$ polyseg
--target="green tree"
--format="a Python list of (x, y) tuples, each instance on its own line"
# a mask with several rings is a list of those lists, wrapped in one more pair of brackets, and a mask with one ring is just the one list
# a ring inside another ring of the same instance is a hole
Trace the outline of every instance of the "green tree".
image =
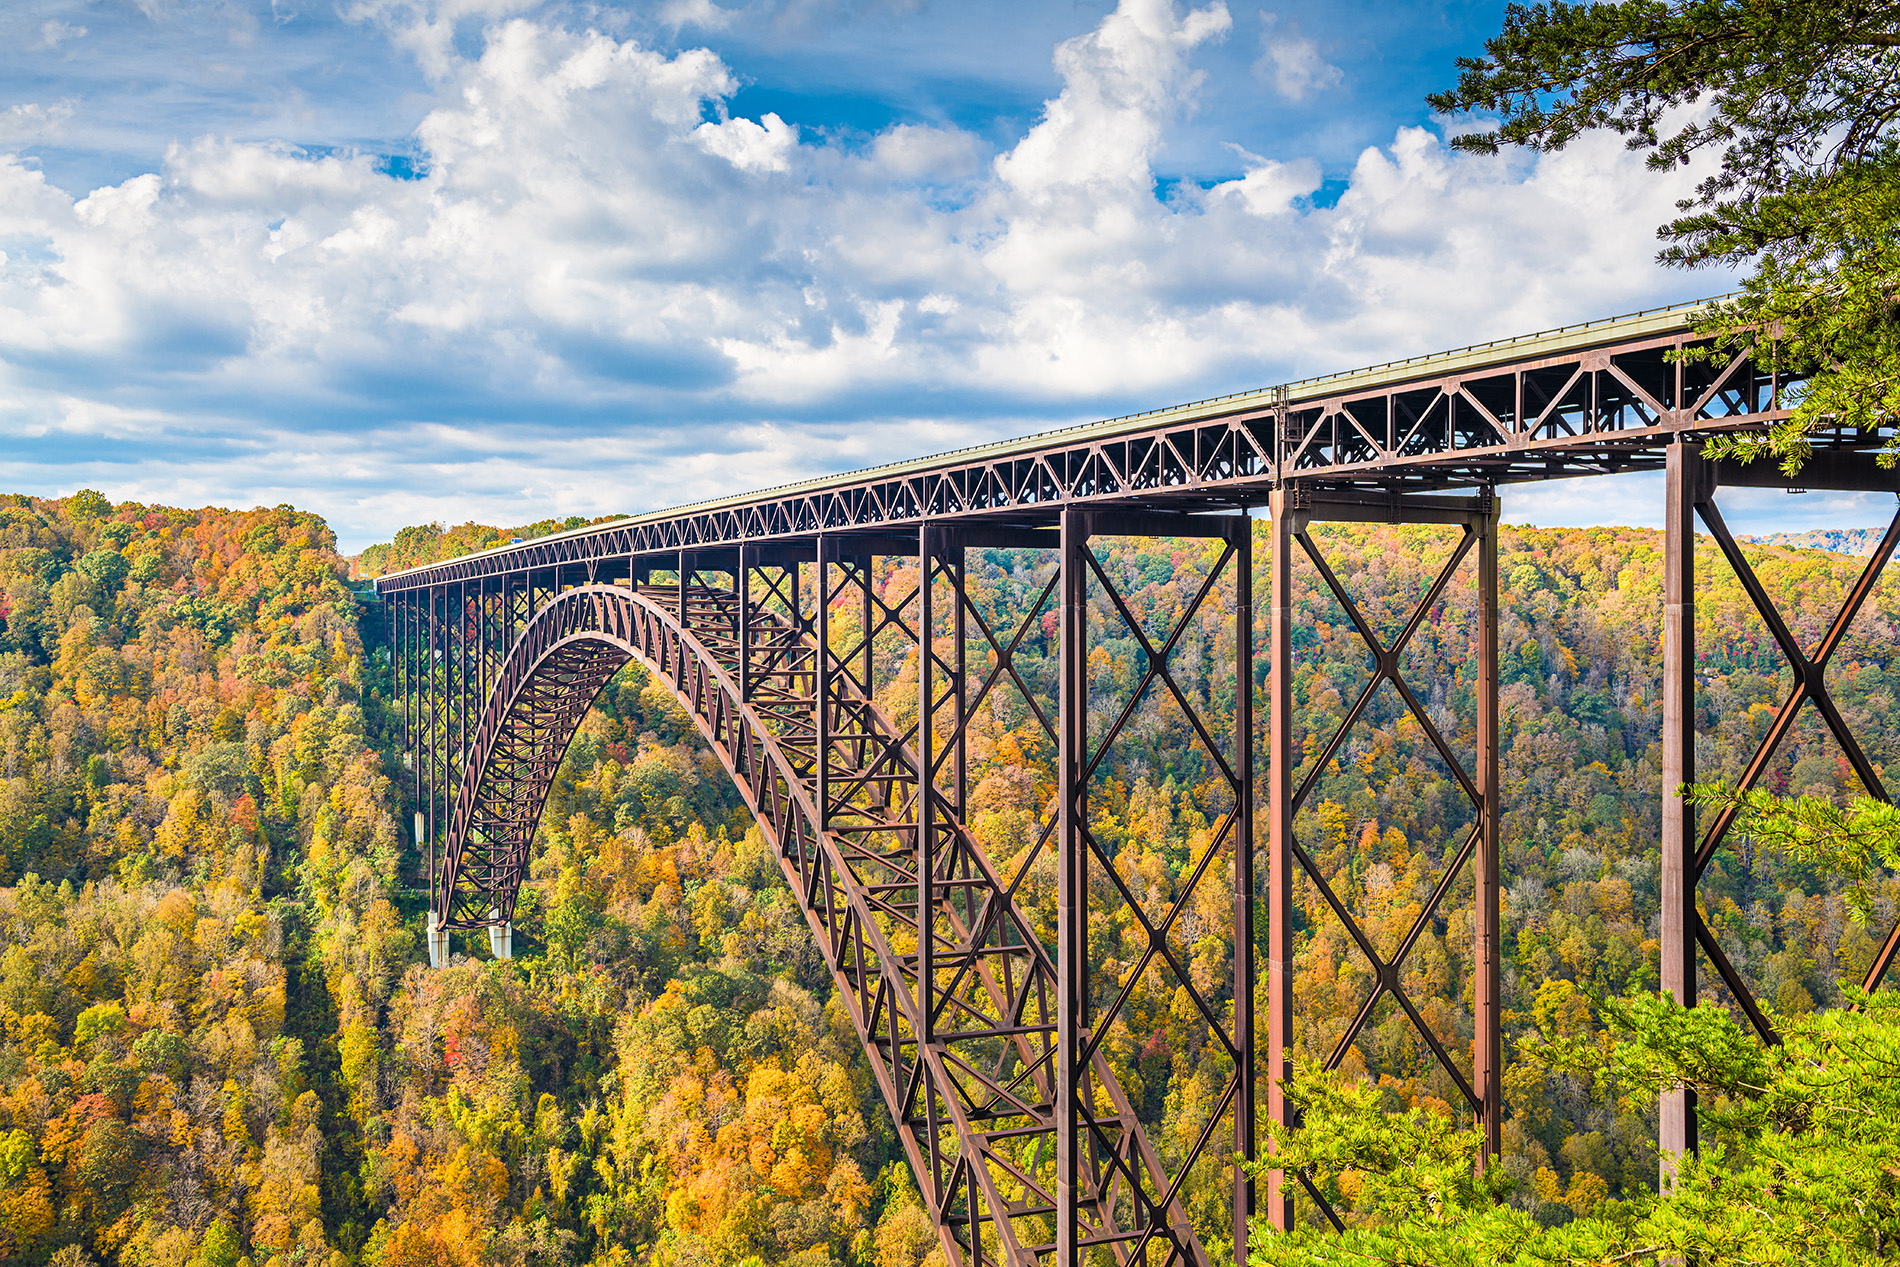
[(1605, 1005), (1612, 1029), (1597, 1037), (1547, 1039), (1533, 1055), (1554, 1069), (1588, 1077), (1597, 1095), (1651, 1103), (1664, 1088), (1686, 1084), (1697, 1093), (1707, 1142), (1701, 1155), (1684, 1158), (1668, 1192), (1598, 1203), (1589, 1215), (1548, 1228), (1503, 1201), (1508, 1182), (1470, 1177), (1481, 1139), (1445, 1115), (1419, 1110), (1388, 1116), (1377, 1087), (1303, 1069), (1289, 1090), (1304, 1120), (1280, 1139), (1279, 1164), (1306, 1171), (1348, 1225), (1342, 1236), (1308, 1226), (1284, 1237), (1263, 1229), (1252, 1240), (1252, 1264), (1366, 1263), (1431, 1265), (1656, 1263), (1855, 1264), (1890, 1260), (1900, 1230), (1900, 995), (1852, 996), (1859, 1007), (1784, 1019), (1784, 1044), (1767, 1048), (1719, 1007), (1683, 1008), (1666, 996), (1642, 996)]
[(1874, 896), (1866, 886), (1880, 869), (1900, 870), (1900, 807), (1865, 795), (1854, 796), (1844, 807), (1814, 796), (1779, 797), (1760, 789), (1738, 792), (1721, 783), (1690, 786), (1691, 800), (1714, 809), (1737, 811), (1730, 831), (1799, 863), (1807, 864), (1850, 881), (1844, 897), (1856, 922), (1865, 925), (1872, 916)]
[[(1768, 1047), (1720, 1006), (1682, 1007), (1665, 993), (1607, 1001), (1601, 1031), (1566, 1021), (1575, 1008), (1537, 1007), (1538, 1034), (1521, 1046), (1520, 1062), (1588, 1084), (1593, 1097), (1630, 1107), (1652, 1106), (1663, 1091), (1685, 1087), (1696, 1093), (1705, 1144), (1700, 1155), (1682, 1158), (1667, 1190), (1618, 1200), (1567, 1200), (1584, 1217), (1550, 1228), (1505, 1201), (1513, 1185), (1496, 1166), (1473, 1178), (1483, 1138), (1445, 1114), (1419, 1110), (1389, 1115), (1381, 1088), (1310, 1066), (1299, 1067), (1287, 1095), (1302, 1111), (1299, 1127), (1276, 1133), (1276, 1164), (1306, 1176), (1339, 1215), (1346, 1231), (1336, 1238), (1311, 1226), (1284, 1237), (1263, 1230), (1250, 1255), (1252, 1263), (1548, 1264), (1700, 1262), (1765, 1264), (1866, 1263), (1892, 1258), (1900, 1231), (1900, 994), (1868, 995), (1844, 985), (1845, 1008), (1775, 1019), (1784, 1041)], [(1737, 809), (1734, 831), (1764, 848), (1850, 881), (1847, 908), (1864, 924), (1873, 904), (1863, 887), (1876, 869), (1900, 862), (1900, 812), (1864, 796), (1842, 808), (1816, 797), (1779, 797), (1712, 784), (1689, 789), (1696, 802)]]
[(1623, 0), (1619, 3), (1512, 5), (1484, 57), (1460, 59), (1459, 84), (1428, 99), (1441, 112), (1493, 112), (1501, 125), (1453, 139), (1459, 149), (1493, 153), (1506, 144), (1554, 151), (1588, 130), (1613, 129), (1663, 170), (1705, 155), (1715, 164), (1661, 230), (1663, 262), (1685, 267), (1716, 263), (1748, 269), (1740, 294), (1712, 307), (1701, 324), (1725, 348), (1751, 351), (1766, 365), (1813, 376), (1790, 421), (1770, 434), (1723, 439), (1718, 450), (1745, 458), (1772, 452), (1791, 473), (1807, 455), (1807, 435), (1822, 425), (1883, 425), (1900, 408), (1900, 56), (1900, 6), (1889, 0)]

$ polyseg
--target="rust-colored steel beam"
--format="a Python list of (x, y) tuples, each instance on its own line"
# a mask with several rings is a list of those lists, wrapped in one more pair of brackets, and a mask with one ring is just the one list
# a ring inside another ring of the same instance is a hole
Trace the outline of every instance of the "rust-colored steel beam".
[[(950, 1262), (959, 1267), (1074, 1265), (1097, 1256), (1144, 1267), (1206, 1267), (1182, 1188), (1190, 1170), (1261, 1148), (1257, 1116), (1288, 1126), (1296, 881), (1304, 876), (1372, 968), (1372, 996), (1329, 1055), (1336, 1065), (1386, 998), (1402, 1011), (1497, 1153), (1502, 1105), (1497, 485), (1611, 471), (1665, 469), (1668, 493), (1664, 699), (1663, 984), (1693, 1003), (1699, 948), (1767, 1038), (1774, 1035), (1695, 906), (1695, 882), (1729, 830), (1719, 817), (1702, 836), (1676, 790), (1694, 771), (1694, 525), (1705, 523), (1780, 645), (1796, 685), (1743, 783), (1758, 779), (1802, 706), (1813, 705), (1872, 794), (1886, 792), (1826, 689), (1828, 662), (1900, 540), (1900, 516), (1821, 641), (1802, 647), (1760, 587), (1714, 506), (1717, 486), (1786, 484), (1770, 471), (1704, 462), (1697, 438), (1785, 419), (1793, 383), (1741, 360), (1685, 360), (1688, 312), (1667, 312), (1478, 348), (577, 530), (381, 578), (431, 900), (432, 957), (449, 935), (508, 924), (552, 779), (593, 698), (625, 663), (638, 660), (686, 707), (771, 841), (846, 1004)], [(1297, 838), (1296, 815), (1375, 689), (1391, 686), (1468, 797), (1473, 816), (1408, 937), (1382, 956)], [(1152, 707), (1203, 751), (1215, 825), (1166, 908), (1144, 906), (1114, 844), (1098, 837), (1089, 804), (1107, 752)], [(1225, 1083), (1206, 1121), (1162, 1152), (1116, 1079), (1103, 1046), (1147, 973), (1178, 983)], [(1000, 869), (968, 823), (970, 728), (999, 691), (1018, 697), (1057, 757), (1037, 839)], [(1291, 695), (1294, 568), (1309, 568), (1346, 613), (1375, 664), (1374, 680), (1302, 778)], [(1308, 528), (1323, 521), (1444, 525), (1459, 532), (1454, 552), (1395, 638), (1376, 631)], [(1400, 669), (1400, 655), (1465, 565), (1476, 562), (1475, 752), (1461, 761)], [(1409, 953), (1468, 872), (1476, 901), (1471, 1059), (1429, 1025), (1402, 980)], [(1090, 545), (1104, 536), (1204, 537), (1216, 562), (1166, 630), (1148, 631)], [(1232, 881), (1231, 978), (1193, 981), (1171, 939), (1191, 897), (1222, 873)], [(1175, 658), (1216, 592), (1233, 596), (1231, 715), (1186, 690)], [(1050, 569), (1031, 608), (1002, 619), (972, 592), (967, 550), (1033, 551)], [(1263, 1192), (1232, 1166), (1231, 1227), (1217, 1230), (1244, 1260), (1249, 1214), (1291, 1227), (1300, 1192), (1337, 1225), (1311, 1176), (1268, 1172)], [(1822, 435), (1803, 487), (1896, 490), (1900, 478), (1873, 462), (1884, 432)], [(1120, 981), (1090, 966), (1091, 897), (1117, 904), (1144, 946)], [(1091, 697), (1092, 629), (1138, 647), (1140, 686), (1127, 701)], [(1269, 507), (1266, 671), (1254, 664), (1251, 507)], [(880, 666), (917, 654), (917, 721), (900, 725), (878, 703)], [(1055, 862), (1058, 924), (1046, 943), (1019, 897), (1031, 872)], [(1254, 689), (1266, 689), (1264, 869), (1256, 875)], [(1054, 694), (1017, 657), (1052, 614), (1059, 625)], [(1663, 1102), (1663, 1165), (1696, 1142), (1693, 1103)], [(1870, 989), (1900, 952), (1898, 926), (1867, 973)]]
[[(1687, 443), (1672, 444), (1667, 455), (1663, 615), (1662, 834), (1660, 845), (1660, 980), (1663, 989), (1685, 1008), (1697, 1004), (1697, 968), (1694, 956), (1696, 816), (1682, 789), (1695, 781), (1695, 580), (1694, 505), (1705, 497), (1708, 474), (1698, 451)], [(1686, 1087), (1664, 1091), (1659, 1107), (1659, 1148), (1662, 1184), (1671, 1183), (1678, 1157), (1697, 1148), (1694, 1091)]]
[[(1291, 1073), (1293, 1006), (1293, 883), (1296, 865), (1293, 857), (1294, 779), (1298, 766), (1294, 755), (1292, 681), (1293, 618), (1291, 568), (1296, 536), (1305, 533), (1305, 514), (1294, 506), (1293, 489), (1275, 489), (1270, 502), (1269, 591), (1270, 595), (1269, 746), (1267, 765), (1269, 784), (1268, 936), (1265, 948), (1268, 1004), (1268, 1042), (1265, 1056), (1266, 1116), (1280, 1131), (1297, 1124), (1295, 1113), (1284, 1092)], [(1293, 1227), (1294, 1205), (1285, 1170), (1269, 1171), (1264, 1204), (1273, 1226), (1282, 1232)]]
[[(1798, 382), (1741, 359), (1681, 360), (1679, 353), (1701, 345), (1689, 328), (1695, 307), (1590, 325), (1214, 400), (574, 530), (381, 578), (381, 592), (596, 559), (648, 558), (734, 548), (741, 540), (795, 549), (822, 533), (861, 537), (873, 553), (908, 554), (919, 522), (1053, 530), (1065, 505), (1191, 513), (1264, 503), (1271, 488), (1291, 483), (1333, 491), (1408, 492), (1481, 487), (1660, 467), (1676, 438), (1759, 427), (1784, 419)], [(1816, 460), (1822, 465), (1879, 447), (1886, 435), (1843, 431), (1818, 438)]]
[(1473, 865), (1476, 895), (1474, 965), (1473, 1083), (1479, 1099), (1484, 1145), (1479, 1164), (1483, 1167), (1501, 1155), (1503, 1091), (1501, 880), (1502, 818), (1500, 772), (1498, 620), (1498, 568), (1500, 508), (1495, 502), (1473, 525), (1477, 535), (1477, 653), (1476, 660), (1475, 777), (1480, 800), (1477, 850)]

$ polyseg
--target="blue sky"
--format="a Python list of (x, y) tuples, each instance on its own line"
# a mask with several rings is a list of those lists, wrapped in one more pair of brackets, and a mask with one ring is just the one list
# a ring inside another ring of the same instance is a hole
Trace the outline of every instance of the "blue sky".
[[(1720, 292), (1728, 280), (1656, 267), (1652, 232), (1690, 176), (1652, 174), (1607, 138), (1543, 158), (1455, 156), (1423, 101), (1500, 20), (1502, 4), (1180, 4), (1165, 0), (680, 0), (628, 5), (472, 0), (15, 0), (0, 17), (0, 485), (50, 494), (93, 485), (116, 497), (192, 505), (297, 503), (326, 514), (350, 549), (422, 520), (510, 522), (653, 507)], [(1652, 483), (1629, 479), (1513, 495), (1511, 516), (1547, 522), (1657, 522)], [(1748, 530), (1872, 522), (1876, 504), (1815, 496), (1737, 506)]]

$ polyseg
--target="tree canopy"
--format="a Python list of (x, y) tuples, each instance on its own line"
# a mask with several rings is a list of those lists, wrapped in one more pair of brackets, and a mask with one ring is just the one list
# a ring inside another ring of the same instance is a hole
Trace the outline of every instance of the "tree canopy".
[(1702, 325), (1725, 349), (1750, 352), (1782, 373), (1811, 376), (1789, 422), (1771, 435), (1724, 439), (1719, 449), (1746, 458), (1772, 452), (1790, 472), (1805, 458), (1808, 434), (1823, 426), (1872, 427), (1890, 423), (1900, 409), (1900, 222), (1900, 4), (1889, 0), (1625, 0), (1621, 3), (1512, 5), (1482, 57), (1460, 59), (1458, 85), (1428, 98), (1441, 112), (1496, 114), (1498, 127), (1455, 137), (1455, 147), (1488, 154), (1508, 145), (1555, 151), (1589, 130), (1613, 129), (1660, 170), (1699, 160), (1710, 165), (1676, 218), (1659, 227), (1663, 261), (1676, 266), (1725, 265), (1745, 270), (1740, 292), (1713, 306)]
[(1304, 1170), (1349, 1225), (1343, 1236), (1308, 1225), (1287, 1237), (1265, 1232), (1251, 1241), (1254, 1267), (1318, 1264), (1416, 1264), (1420, 1267), (1640, 1263), (1860, 1264), (1891, 1259), (1900, 1222), (1900, 995), (1854, 996), (1856, 1006), (1789, 1019), (1781, 1046), (1764, 1046), (1721, 1006), (1684, 1008), (1663, 994), (1606, 1003), (1604, 1031), (1569, 1035), (1549, 1020), (1520, 1050), (1520, 1059), (1542, 1075), (1580, 1078), (1596, 1099), (1653, 1105), (1659, 1090), (1686, 1085), (1697, 1093), (1708, 1142), (1700, 1155), (1683, 1158), (1669, 1191), (1610, 1199), (1602, 1189), (1567, 1197), (1576, 1219), (1546, 1224), (1506, 1200), (1513, 1183), (1498, 1167), (1472, 1178), (1482, 1135), (1429, 1108), (1389, 1114), (1378, 1086), (1307, 1068), (1289, 1089), (1305, 1120), (1281, 1140), (1280, 1164)]

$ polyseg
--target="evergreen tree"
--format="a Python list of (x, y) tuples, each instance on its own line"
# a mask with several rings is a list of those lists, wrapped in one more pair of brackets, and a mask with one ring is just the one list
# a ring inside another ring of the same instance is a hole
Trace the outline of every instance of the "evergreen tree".
[(1661, 233), (1663, 262), (1680, 266), (1723, 264), (1747, 269), (1741, 293), (1715, 306), (1702, 323), (1725, 350), (1747, 350), (1784, 373), (1813, 375), (1789, 422), (1770, 435), (1727, 438), (1717, 448), (1744, 458), (1771, 451), (1792, 474), (1807, 454), (1806, 436), (1818, 426), (1884, 426), (1900, 411), (1900, 74), (1900, 5), (1890, 0), (1650, 0), (1573, 4), (1512, 5), (1484, 57), (1461, 59), (1459, 84), (1428, 99), (1444, 113), (1489, 112), (1501, 118), (1498, 128), (1455, 137), (1458, 148), (1491, 154), (1508, 145), (1555, 151), (1588, 130), (1613, 129), (1660, 170), (1701, 159), (1713, 164)]

